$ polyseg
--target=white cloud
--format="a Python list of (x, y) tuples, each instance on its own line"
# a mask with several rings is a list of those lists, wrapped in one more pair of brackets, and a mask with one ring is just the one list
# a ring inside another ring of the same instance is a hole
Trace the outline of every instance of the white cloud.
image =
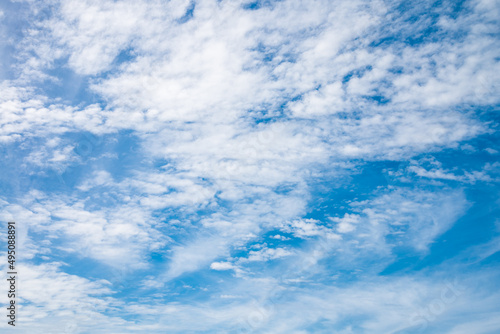
[(493, 154), (498, 154), (498, 151), (494, 149), (490, 148), (487, 148), (484, 150), (490, 154), (495, 155)]
[[(30, 2), (30, 25), (18, 45), (20, 78), (0, 83), (0, 143), (29, 146), (25, 162), (46, 171), (76, 161), (70, 150), (75, 146), (61, 138), (68, 132), (89, 132), (100, 136), (130, 129), (141, 148), (141, 168), (117, 179), (98, 162), (88, 164), (93, 171), (65, 196), (39, 192), (19, 197), (19, 203), (1, 200), (6, 213), (28, 223), (24, 240), (27, 258), (50, 254), (52, 241), (59, 241), (58, 250), (98, 260), (111, 267), (144, 268), (146, 254), (159, 250), (169, 258), (156, 285), (151, 278), (144, 286), (157, 288), (182, 275), (204, 269), (244, 271), (228, 262), (234, 249), (242, 249), (268, 231), (281, 230), (303, 240), (304, 249), (262, 247), (239, 258), (238, 266), (287, 257), (303, 257), (311, 261), (311, 274), (321, 275), (322, 259), (329, 258), (341, 267), (354, 271), (360, 262), (378, 258), (373, 272), (386, 265), (395, 247), (408, 247), (422, 253), (461, 216), (469, 204), (461, 191), (432, 192), (391, 187), (365, 201), (352, 202), (350, 212), (326, 222), (303, 218), (313, 200), (310, 186), (325, 176), (348, 175), (359, 161), (408, 159), (420, 153), (458, 147), (464, 141), (489, 131), (473, 113), (463, 112), (463, 105), (482, 106), (498, 103), (498, 68), (494, 1), (468, 2), (469, 10), (454, 17), (442, 15), (437, 28), (441, 41), (410, 45), (404, 35), (417, 36), (426, 22), (409, 23), (394, 10), (394, 3), (375, 1), (280, 1), (254, 11), (244, 10), (242, 1), (197, 1), (192, 19), (179, 23), (191, 1), (90, 1)], [(350, 313), (371, 315), (362, 325), (367, 331), (380, 332), (398, 329), (411, 307), (421, 301), (408, 286), (425, 294), (433, 284), (401, 280), (394, 283), (360, 284), (346, 290), (326, 288), (311, 297), (297, 291), (296, 301), (285, 304), (273, 321), (269, 312), (261, 312), (261, 319), (273, 333), (296, 333), (323, 317), (333, 323)], [(143, 332), (208, 330), (202, 326), (233, 325), (236, 316), (256, 309), (250, 304), (208, 308), (177, 304), (149, 308), (131, 304), (122, 307), (138, 314), (162, 314), (162, 322), (118, 325), (107, 332), (127, 327)], [(62, 78), (61, 69), (80, 76), (89, 95), (96, 94), (101, 104), (78, 105), (43, 96), (44, 88)], [(408, 170), (422, 177), (473, 182), (490, 179), (484, 172), (457, 174), (442, 168), (413, 166)], [(68, 280), (88, 286), (89, 281), (61, 274), (56, 280)], [(387, 32), (396, 41), (372, 47), (385, 39)], [(47, 144), (42, 149), (30, 143), (30, 138)], [(46, 313), (32, 311), (32, 317), (46, 317)], [(216, 296), (240, 296), (239, 291)], [(39, 240), (30, 240), (31, 234), (40, 234)], [(338, 300), (344, 310), (329, 301)]]
[[(465, 183), (474, 184), (477, 182), (490, 182), (498, 180), (495, 174), (499, 173), (496, 164), (487, 163), (479, 170), (474, 170), (470, 171), (466, 170), (460, 170), (456, 167), (450, 170), (450, 169), (443, 168), (442, 163), (434, 159), (421, 159), (417, 161), (411, 160), (409, 166), (405, 169), (410, 175), (414, 174), (420, 177), (441, 180), (450, 180)], [(400, 172), (396, 174), (402, 174)]]
[(478, 181), (492, 181), (491, 177), (483, 171), (464, 172), (464, 175), (456, 175), (446, 170), (442, 169), (437, 169), (427, 170), (421, 167), (415, 166), (411, 166), (407, 169), (410, 171), (421, 177), (437, 179), (452, 180), (470, 183), (474, 183)]
[(336, 228), (337, 232), (342, 233), (348, 233), (353, 231), (356, 229), (356, 225), (360, 220), (360, 219), (359, 215), (346, 213), (343, 218), (334, 217), (330, 217), (330, 218), (333, 222), (337, 223)]
[[(18, 306), (16, 330), (18, 326), (22, 333), (46, 332), (54, 330), (53, 323), (58, 321), (58, 328), (71, 329), (80, 329), (89, 325), (90, 319), (97, 326), (117, 325), (124, 322), (120, 319), (103, 315), (106, 309), (117, 306), (117, 301), (110, 297), (111, 291), (108, 281), (102, 280), (90, 280), (74, 275), (70, 275), (62, 271), (62, 265), (58, 263), (47, 263), (39, 265), (18, 264), (17, 296), (16, 301)], [(5, 329), (9, 327), (4, 321), (0, 326)], [(1, 286), (6, 291), (6, 283), (2, 280)], [(4, 272), (7, 268), (2, 268)]]
[(361, 242), (360, 246), (382, 250), (384, 247), (409, 246), (419, 251), (426, 251), (434, 239), (449, 229), (459, 217), (463, 215), (470, 205), (461, 191), (438, 192), (411, 191), (403, 189), (395, 189), (372, 200), (351, 203), (352, 207), (362, 212), (364, 224), (357, 224), (358, 228), (356, 232)]
[(265, 248), (260, 250), (254, 251), (249, 251), (249, 254), (247, 259), (239, 259), (243, 261), (248, 261), (252, 262), (257, 261), (267, 261), (276, 259), (292, 255), (293, 253), (286, 249), (282, 248), (269, 248)]
[[(56, 239), (60, 241), (59, 249), (69, 253), (76, 253), (80, 256), (89, 257), (113, 267), (135, 269), (147, 266), (144, 260), (145, 252), (155, 250), (164, 245), (169, 239), (157, 232), (150, 212), (134, 204), (121, 203), (118, 207), (103, 208), (96, 210), (88, 209), (85, 201), (75, 201), (69, 197), (49, 198), (44, 193), (33, 193), (24, 199), (23, 206), (6, 202), (2, 203), (3, 211), (9, 214), (7, 218), (18, 222), (24, 226), (22, 230), (28, 243), (35, 253), (50, 254), (50, 248), (56, 247), (51, 245), (51, 240)], [(37, 234), (38, 245), (29, 239), (32, 234)]]
[(278, 235), (271, 236), (270, 238), (284, 241), (289, 240), (291, 239), (282, 235), (276, 234)]
[(305, 238), (317, 236), (327, 236), (331, 239), (339, 239), (340, 237), (331, 232), (329, 228), (320, 224), (321, 222), (317, 220), (313, 219), (303, 219), (299, 220), (295, 220), (283, 225), (281, 228), (282, 231), (293, 234), (296, 237), (301, 238)]
[(227, 262), (213, 262), (210, 266), (211, 269), (219, 271), (228, 270), (230, 270), (234, 268), (234, 267), (231, 263)]

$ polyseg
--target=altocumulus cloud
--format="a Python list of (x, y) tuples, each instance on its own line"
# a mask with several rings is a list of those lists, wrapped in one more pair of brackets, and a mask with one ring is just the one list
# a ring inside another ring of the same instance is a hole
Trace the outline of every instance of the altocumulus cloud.
[(498, 124), (499, 83), (499, 3), (491, 0), (447, 1), (299, 1), (179, 0), (127, 1), (88, 0), (46, 1), (28, 0), (2, 3), (0, 10), (0, 72), (1, 220), (18, 222), (20, 259), (19, 333), (494, 333), (500, 331), (498, 280), (499, 201)]

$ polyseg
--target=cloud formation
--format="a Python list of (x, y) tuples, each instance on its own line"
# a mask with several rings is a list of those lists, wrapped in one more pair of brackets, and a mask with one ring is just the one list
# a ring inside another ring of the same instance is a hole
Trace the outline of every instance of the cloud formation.
[[(0, 19), (16, 14), (19, 24), (4, 19), (0, 25), (0, 36), (12, 36), (0, 43), (0, 58), (7, 69), (0, 72), (0, 145), (3, 156), (0, 202), (2, 220), (19, 222), (23, 265), (20, 271), (26, 285), (22, 298), (26, 333), (60, 330), (54, 323), (64, 323), (66, 333), (155, 332), (356, 333), (434, 333), (492, 332), (500, 328), (495, 316), (500, 307), (492, 292), (499, 273), (491, 243), (498, 235), (498, 146), (496, 110), (499, 102), (498, 3), (489, 0), (449, 1), (244, 1), (209, 0), (133, 1), (25, 1), (0, 6)], [(477, 253), (478, 264), (465, 260), (461, 254), (468, 251)], [(481, 314), (481, 324), (470, 310), (476, 306)]]

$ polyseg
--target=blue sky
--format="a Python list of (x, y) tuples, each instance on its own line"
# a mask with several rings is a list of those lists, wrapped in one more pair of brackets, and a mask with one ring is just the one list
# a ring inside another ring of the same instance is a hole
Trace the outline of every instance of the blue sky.
[[(499, 3), (495, 0), (453, 1), (308, 1), (172, 0), (168, 1), (26, 0), (11, 2), (0, 2), (0, 220), (17, 222), (19, 243), (19, 321), (16, 331), (23, 333), (394, 333), (500, 333), (500, 228), (499, 53)], [(12, 330), (2, 321), (2, 332)]]

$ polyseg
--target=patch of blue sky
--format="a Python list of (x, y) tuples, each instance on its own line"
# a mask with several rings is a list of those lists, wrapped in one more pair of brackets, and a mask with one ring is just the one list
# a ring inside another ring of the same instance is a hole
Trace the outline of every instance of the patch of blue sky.
[[(71, 193), (95, 172), (104, 171), (110, 174), (115, 182), (119, 182), (135, 173), (150, 167), (149, 160), (145, 159), (140, 149), (138, 139), (129, 131), (123, 131), (118, 133), (100, 136), (84, 132), (74, 133), (67, 133), (58, 137), (60, 141), (58, 145), (60, 150), (69, 149), (65, 152), (70, 158), (65, 163), (51, 162), (52, 156), (47, 154), (45, 146), (36, 139), (28, 139), (20, 146), (16, 143), (7, 144), (2, 147), (4, 159), (8, 164), (3, 166), (0, 186), (6, 196), (11, 200), (19, 198), (23, 192), (22, 189), (36, 189), (46, 192), (53, 192), (61, 194)], [(88, 204), (102, 205), (107, 206), (116, 202), (112, 195), (107, 199), (103, 196), (89, 197)], [(90, 191), (99, 195), (103, 188)], [(17, 166), (15, 169), (7, 166)]]
[[(390, 187), (424, 190), (434, 193), (449, 189), (464, 189), (465, 197), (470, 199), (471, 207), (466, 211), (465, 215), (459, 218), (452, 228), (439, 237), (431, 244), (429, 252), (415, 257), (421, 258), (418, 264), (414, 262), (415, 252), (410, 250), (406, 247), (398, 247), (394, 249), (396, 263), (391, 264), (390, 272), (406, 268), (409, 264), (417, 270), (425, 266), (437, 265), (445, 259), (452, 257), (470, 246), (489, 241), (495, 233), (498, 211), (495, 199), (498, 195), (499, 189), (497, 181), (479, 181), (469, 184), (454, 180), (441, 179), (437, 180), (405, 174), (409, 177), (405, 180), (392, 179), (388, 172), (402, 170), (407, 172), (410, 162), (398, 161), (380, 161), (365, 164), (359, 173), (350, 175), (348, 183), (335, 185), (323, 179), (313, 193), (313, 198), (321, 198), (320, 202), (312, 202), (306, 217), (324, 221), (331, 217), (340, 217), (347, 213), (356, 213), (349, 204), (353, 202), (361, 202), (371, 198), (381, 189), (390, 189), (384, 191), (391, 193)], [(486, 163), (498, 161), (496, 157), (482, 150), (471, 152), (450, 149), (446, 151), (415, 157), (413, 161), (427, 160), (433, 162), (439, 161), (443, 168), (452, 170), (459, 175), (465, 171), (481, 170)], [(334, 185), (324, 189), (326, 192), (317, 192), (327, 184)], [(394, 241), (397, 241), (397, 236), (393, 236)]]
[(336, 323), (330, 320), (325, 318), (319, 319), (314, 323), (310, 325), (303, 328), (306, 332), (316, 333), (321, 333), (326, 332), (330, 330), (341, 331), (361, 332), (365, 329), (359, 324), (370, 320), (368, 316), (359, 315), (357, 316), (353, 316), (347, 317)]
[(254, 109), (248, 111), (246, 118), (249, 122), (248, 126), (257, 129), (260, 125), (264, 125), (269, 123), (282, 121), (290, 118), (289, 105), (292, 102), (299, 101), (302, 99), (304, 94), (301, 94), (293, 96), (287, 96), (287, 94), (283, 94), (282, 101), (284, 101), (277, 105), (270, 103), (263, 104)]
[(475, 186), (465, 190), (466, 197), (472, 202), (465, 215), (457, 220), (451, 229), (446, 232), (432, 244), (430, 251), (432, 258), (428, 259), (430, 263), (440, 261), (458, 254), (469, 247), (490, 241), (496, 235), (498, 220), (500, 214), (500, 210), (497, 206), (496, 201), (500, 192), (499, 186), (483, 185)]
[[(69, 136), (68, 141), (74, 143), (74, 152), (79, 158), (75, 163), (70, 166), (80, 175), (83, 173), (91, 173), (95, 171), (102, 170), (109, 172), (113, 177), (118, 182), (136, 171), (140, 170), (142, 166), (146, 167), (144, 157), (140, 149), (140, 141), (131, 131), (125, 130), (114, 134), (98, 136), (88, 133), (74, 133)], [(69, 178), (75, 182), (79, 182), (89, 174), (81, 177)]]
[(2, 62), (2, 66), (0, 66), (0, 79), (5, 80), (10, 80), (15, 79), (18, 72), (16, 58), (18, 56), (16, 52), (20, 46), (18, 44), (24, 35), (26, 26), (28, 20), (26, 15), (28, 4), (20, 2), (2, 1), (0, 4), (0, 55)]
[(186, 10), (186, 11), (182, 17), (177, 20), (178, 23), (183, 24), (189, 21), (193, 18), (196, 6), (196, 1), (192, 0), (190, 3)]
[(61, 58), (54, 61), (54, 65), (49, 69), (45, 73), (52, 77), (41, 84), (36, 85), (37, 91), (51, 99), (57, 103), (71, 104), (80, 108), (84, 108), (90, 105), (97, 104), (102, 107), (106, 106), (108, 102), (103, 96), (92, 89), (92, 85), (96, 82), (107, 78), (119, 72), (120, 65), (131, 63), (135, 58), (132, 47), (123, 50), (114, 58), (109, 71), (106, 71), (96, 76), (90, 76), (77, 73), (67, 65), (68, 57)]
[(0, 166), (0, 191), (2, 192), (2, 196), (12, 198), (16, 198), (26, 191), (24, 190), (35, 185), (37, 180), (33, 172), (25, 167), (24, 159), (30, 152), (30, 148), (26, 146), (21, 146), (14, 142), (2, 145), (0, 148), (0, 152), (3, 162)]
[[(68, 67), (64, 66), (59, 66), (56, 64), (52, 70), (48, 70), (47, 74), (58, 79), (56, 81), (50, 79), (37, 86), (38, 93), (42, 94), (57, 103), (71, 104), (83, 108), (95, 104), (103, 106), (107, 103), (102, 97), (91, 90), (89, 83), (91, 79), (86, 76), (78, 74)], [(67, 60), (63, 59), (59, 59), (55, 63), (65, 64)]]
[[(297, 60), (298, 54), (292, 52), (292, 50), (287, 51), (287, 44), (275, 45), (267, 45), (260, 41), (255, 48), (250, 49), (250, 51), (255, 51), (259, 56), (258, 61), (254, 64), (257, 68), (271, 65), (276, 66), (282, 63), (286, 62), (293, 63)], [(271, 79), (273, 78), (271, 75)]]
[[(380, 36), (370, 43), (370, 47), (377, 48), (385, 48), (391, 46), (400, 46), (407, 45), (415, 47), (428, 43), (442, 42), (443, 40), (458, 39), (465, 36), (464, 31), (460, 29), (456, 31), (445, 30), (438, 26), (439, 20), (447, 16), (454, 18), (469, 12), (470, 9), (465, 5), (466, 1), (426, 1), (410, 2), (400, 1), (398, 6), (391, 7), (386, 15), (392, 18), (398, 22), (398, 28), (394, 30), (394, 21), (388, 20), (386, 25), (382, 24), (380, 30)], [(467, 30), (467, 27), (462, 28)]]
[[(162, 147), (153, 155), (143, 138), (161, 134), (136, 129), (118, 130), (114, 133), (101, 135), (80, 131), (25, 137), (21, 141), (2, 144), (0, 153), (3, 157), (0, 180), (1, 198), (10, 203), (27, 203), (25, 189), (36, 189), (68, 206), (78, 201), (85, 211), (111, 224), (106, 212), (118, 214), (125, 209), (125, 196), (134, 197), (133, 211), (143, 213), (153, 236), (166, 236), (167, 242), (154, 248), (141, 247), (136, 233), (126, 234), (128, 216), (118, 217), (126, 237), (110, 241), (113, 250), (130, 257), (130, 267), (101, 261), (91, 250), (100, 243), (78, 248), (85, 242), (79, 234), (65, 233), (72, 223), (54, 232), (50, 229), (30, 229), (29, 234), (34, 243), (39, 242), (41, 251), (25, 263), (40, 265), (49, 262), (63, 262), (62, 272), (95, 281), (106, 279), (113, 293), (103, 296), (115, 298), (121, 306), (142, 305), (184, 307), (186, 314), (198, 307), (215, 312), (225, 307), (271, 297), (254, 287), (273, 279), (286, 291), (276, 300), (278, 310), (285, 310), (304, 295), (326, 295), (332, 292), (367, 294), (357, 284), (372, 284), (375, 290), (388, 282), (407, 278), (416, 281), (452, 279), (465, 273), (481, 275), (487, 270), (498, 271), (499, 254), (492, 245), (498, 236), (499, 179), (498, 107), (478, 98), (475, 103), (429, 108), (429, 114), (452, 110), (491, 127), (491, 131), (468, 140), (427, 146), (419, 150), (404, 147), (389, 161), (383, 153), (356, 157), (337, 156), (320, 161), (302, 162), (289, 170), (294, 181), (262, 186), (259, 177), (218, 178), (209, 171), (190, 170), (190, 162), (214, 163), (241, 162), (228, 151), (203, 151), (177, 139), (187, 150), (181, 155), (162, 154)], [(391, 106), (391, 78), (381, 79), (369, 93), (357, 95), (358, 103), (345, 110), (317, 117), (292, 118), (289, 106), (291, 102), (304, 101), (309, 92), (321, 92), (327, 79), (314, 81), (303, 89), (276, 88), (277, 96), (249, 109), (240, 119), (229, 141), (244, 139), (249, 132), (266, 129), (274, 122), (292, 126), (305, 126), (335, 132), (329, 123), (339, 119), (351, 125), (364, 122), (366, 116)], [(467, 16), (472, 9), (467, 2), (400, 2), (386, 13), (387, 22), (375, 29), (381, 35), (368, 47), (368, 53), (393, 48), (394, 54), (434, 43), (461, 41), (466, 27), (451, 32), (438, 25), (440, 18)], [(112, 99), (106, 100), (90, 88), (120, 74), (135, 62), (136, 50), (129, 44), (99, 76), (77, 75), (67, 64), (67, 58), (58, 59), (46, 72), (60, 81), (40, 85), (38, 93), (54, 101), (81, 108), (97, 102), (106, 112), (114, 112)], [(373, 309), (328, 317), (328, 311), (311, 311), (311, 316), (292, 330), (315, 333), (342, 331), (361, 332), (376, 321)], [(228, 220), (228, 226), (239, 227), (240, 222), (251, 221), (253, 237), (231, 236), (227, 238), (228, 245), (211, 258), (205, 258), (197, 265), (169, 276), (172, 264), (186, 251), (185, 263), (199, 256), (188, 247), (206, 239), (207, 252), (225, 240), (225, 230), (209, 227), (206, 222)], [(301, 61), (300, 51), (289, 45), (271, 46), (259, 43), (251, 56), (258, 60), (255, 69), (264, 69)], [(170, 205), (168, 200), (182, 198), (185, 191), (159, 179), (163, 175), (217, 190), (206, 201)], [(197, 13), (205, 8), (191, 1), (177, 23), (190, 23), (177, 28), (194, 27), (200, 18)], [(306, 208), (293, 215), (272, 208), (276, 201), (299, 198)], [(343, 95), (352, 79), (365, 79), (377, 67), (373, 64), (363, 66), (343, 76)], [(275, 1), (256, 1), (243, 4), (244, 15), (273, 10)], [(143, 321), (142, 316), (118, 307), (101, 313), (136, 323)], [(368, 240), (362, 233), (373, 236), (368, 228), (377, 218), (385, 228), (379, 240)], [(342, 140), (324, 135), (314, 139), (330, 148), (342, 148)], [(428, 324), (430, 331), (444, 332), (453, 326), (448, 318)], [(226, 184), (249, 191), (235, 200), (222, 190)], [(340, 221), (346, 214), (361, 217), (358, 225), (339, 228)], [(209, 119), (179, 123), (184, 132), (190, 132)], [(31, 205), (56, 210), (58, 205), (37, 197)], [(271, 163), (287, 152), (273, 148), (264, 162)], [(288, 224), (309, 219), (310, 234)], [(442, 229), (425, 236), (418, 228), (438, 225), (442, 219)], [(396, 77), (405, 73), (406, 68), (398, 63), (387, 70)], [(56, 213), (49, 218), (56, 228), (65, 220)], [(317, 250), (324, 253), (313, 266), (307, 262)], [(219, 332), (227, 329), (222, 321), (205, 332)], [(144, 180), (160, 188), (141, 191), (140, 186)], [(358, 39), (339, 51), (355, 50), (362, 40)], [(439, 61), (429, 59), (430, 75), (434, 75)], [(146, 203), (157, 195), (160, 205), (148, 207)], [(106, 173), (99, 183), (85, 187), (98, 177), (96, 173)], [(154, 312), (145, 317), (152, 322), (162, 321)], [(278, 84), (281, 79), (271, 73), (268, 80)], [(261, 160), (254, 159), (247, 166), (260, 166)], [(259, 202), (271, 212), (258, 212)], [(299, 38), (316, 36), (312, 29)], [(417, 326), (403, 331), (407, 333), (421, 331)], [(136, 269), (138, 258), (147, 269)], [(458, 212), (441, 214), (449, 206)], [(298, 141), (291, 150), (304, 149)], [(287, 143), (293, 136), (278, 138)], [(161, 107), (168, 111), (171, 104), (165, 103)], [(338, 236), (328, 240), (327, 232)], [(494, 286), (495, 276), (486, 287)], [(165, 151), (176, 149), (166, 144)], [(264, 191), (252, 193), (254, 187)], [(370, 138), (375, 142), (386, 138)], [(491, 254), (483, 250), (491, 246)], [(281, 249), (281, 255), (272, 252)]]
[(262, 8), (271, 8), (273, 7), (275, 3), (281, 2), (283, 0), (259, 0), (255, 1), (252, 1), (242, 4), (242, 8), (246, 10), (258, 10)]

